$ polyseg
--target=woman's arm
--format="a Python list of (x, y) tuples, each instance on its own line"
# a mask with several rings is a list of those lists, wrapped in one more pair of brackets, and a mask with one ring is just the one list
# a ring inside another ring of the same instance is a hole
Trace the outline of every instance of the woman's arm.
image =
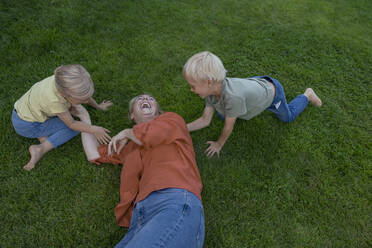
[[(99, 152), (98, 151), (99, 144), (95, 136), (92, 134), (86, 132), (82, 132), (81, 134), (83, 147), (88, 161), (93, 161), (99, 158), (100, 156)], [(89, 114), (83, 106), (79, 105), (78, 106), (74, 106), (74, 115), (75, 115), (79, 118), (82, 123), (89, 125), (91, 125), (91, 120)]]
[(123, 135), (127, 138), (131, 140), (137, 144), (140, 145), (142, 145), (142, 143), (135, 135), (133, 131), (133, 129), (126, 129), (122, 131)]
[(205, 108), (201, 117), (192, 122), (187, 124), (187, 127), (190, 132), (201, 129), (205, 127), (209, 126), (210, 123), (212, 119), (214, 112), (214, 108), (210, 106), (205, 107)]
[[(99, 158), (100, 156), (98, 149), (99, 144), (95, 136), (92, 134), (84, 132), (82, 132), (81, 135), (83, 147), (88, 161), (93, 161)], [(89, 124), (90, 122), (90, 117), (89, 119)]]

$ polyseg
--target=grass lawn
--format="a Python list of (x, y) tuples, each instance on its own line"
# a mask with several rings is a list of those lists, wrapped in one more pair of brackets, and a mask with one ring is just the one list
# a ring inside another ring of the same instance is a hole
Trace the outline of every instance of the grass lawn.
[(308, 107), (292, 124), (281, 123), (268, 111), (248, 121), (238, 121), (220, 156), (209, 159), (204, 155), (207, 140), (217, 140), (224, 123), (215, 116), (209, 128), (192, 133), (197, 160), (204, 186), (202, 195), (205, 212), (206, 228), (205, 247), (372, 247), (372, 241), (372, 50), (372, 0), (252, 0), (248, 1), (234, 0), (193, 1), (139, 0), (134, 1), (98, 0), (19, 0), (0, 2), (0, 184), (0, 247), (113, 247), (125, 235), (126, 229), (117, 227), (113, 210), (119, 199), (119, 186), (120, 166), (110, 165), (95, 166), (86, 161), (79, 136), (45, 156), (31, 172), (24, 171), (22, 167), (29, 159), (28, 147), (37, 141), (20, 137), (13, 130), (10, 117), (14, 102), (35, 83), (53, 74), (54, 69), (61, 64), (80, 63), (90, 72), (95, 83), (97, 101), (111, 99), (115, 105), (107, 112), (99, 112), (89, 108), (93, 122), (109, 129), (113, 135), (131, 124), (126, 118), (128, 102), (133, 96), (146, 92), (152, 93), (160, 102), (164, 110), (178, 112), (188, 123), (200, 116), (205, 102), (191, 92), (181, 73), (183, 65), (190, 56), (199, 51), (208, 50), (219, 56), (224, 63), (230, 77), (248, 77), (258, 75), (270, 75), (282, 82), (289, 101), (308, 87), (314, 88), (323, 101), (323, 108)]

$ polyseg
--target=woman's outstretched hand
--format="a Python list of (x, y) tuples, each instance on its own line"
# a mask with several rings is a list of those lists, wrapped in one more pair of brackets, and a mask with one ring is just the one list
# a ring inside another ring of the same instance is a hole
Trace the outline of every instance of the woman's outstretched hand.
[[(111, 157), (115, 151), (118, 155), (120, 152), (124, 147), (128, 141), (128, 139), (125, 134), (124, 130), (113, 137), (112, 138), (108, 146), (108, 153)], [(119, 147), (117, 146), (118, 144), (119, 142)]]
[[(130, 128), (122, 131), (112, 138), (108, 146), (108, 153), (111, 157), (115, 151), (118, 155), (124, 147), (128, 142), (130, 140), (137, 144), (141, 146), (143, 144), (142, 143), (135, 135), (132, 128), (131, 130)], [(119, 142), (119, 147), (117, 146), (118, 144)]]

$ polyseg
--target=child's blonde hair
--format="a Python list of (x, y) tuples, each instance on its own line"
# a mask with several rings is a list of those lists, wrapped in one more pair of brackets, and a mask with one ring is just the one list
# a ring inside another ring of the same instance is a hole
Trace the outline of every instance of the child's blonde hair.
[(222, 62), (217, 56), (212, 53), (208, 51), (204, 51), (194, 55), (190, 58), (188, 60), (184, 66), (183, 71), (183, 76), (189, 78), (198, 82), (211, 80), (215, 82), (221, 82), (225, 79), (226, 75), (226, 71)]
[(86, 69), (82, 66), (78, 64), (72, 64), (68, 65), (64, 65), (60, 66), (54, 71), (56, 86), (59, 91), (65, 94), (74, 98), (81, 99), (88, 99), (93, 95), (94, 91), (94, 87), (93, 82), (90, 75)]

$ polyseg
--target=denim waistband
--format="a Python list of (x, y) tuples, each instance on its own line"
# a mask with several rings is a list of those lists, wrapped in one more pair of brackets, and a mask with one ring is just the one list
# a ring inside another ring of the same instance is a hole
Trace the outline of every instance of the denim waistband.
[(201, 206), (202, 204), (200, 200), (196, 195), (189, 191), (181, 188), (166, 188), (164, 189), (158, 190), (151, 193), (143, 200), (136, 203), (141, 205), (145, 204), (146, 205), (152, 205), (155, 203), (161, 205), (162, 202), (174, 203), (178, 203), (183, 204), (187, 202), (193, 205), (199, 205)]
[(164, 189), (163, 189), (155, 191), (156, 192), (160, 193), (164, 192), (164, 193), (179, 192), (181, 193), (186, 192), (190, 192), (186, 190), (181, 188), (166, 188)]

